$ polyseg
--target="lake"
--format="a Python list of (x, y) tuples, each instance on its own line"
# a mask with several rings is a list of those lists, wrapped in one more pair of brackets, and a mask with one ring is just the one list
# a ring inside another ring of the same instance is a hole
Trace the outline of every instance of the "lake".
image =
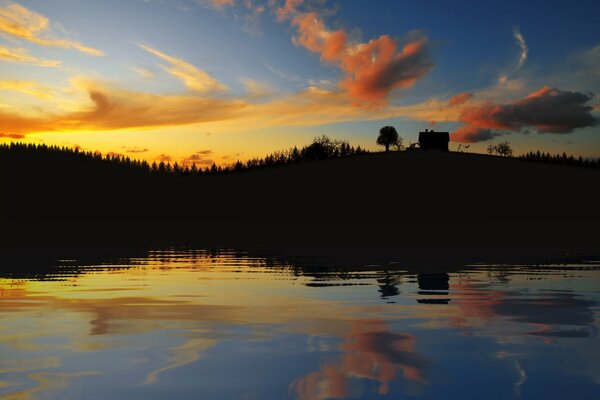
[(83, 249), (75, 253), (27, 253), (0, 263), (0, 399), (300, 399), (353, 398), (376, 399), (421, 398), (425, 399), (600, 398), (600, 343), (598, 339), (600, 290), (600, 262), (598, 258), (545, 260), (537, 263), (415, 265), (404, 261), (401, 254), (393, 258), (379, 255), (370, 264), (366, 256), (347, 263), (322, 255), (217, 249), (163, 248), (128, 251), (107, 249), (100, 254)]

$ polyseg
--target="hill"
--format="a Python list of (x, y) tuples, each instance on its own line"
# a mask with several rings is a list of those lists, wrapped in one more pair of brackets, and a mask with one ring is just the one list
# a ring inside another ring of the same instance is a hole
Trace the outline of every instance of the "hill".
[(401, 152), (368, 154), (231, 173), (196, 176), (152, 174), (134, 166), (126, 169), (94, 158), (57, 156), (55, 161), (41, 161), (37, 152), (25, 152), (17, 159), (0, 158), (0, 176), (4, 188), (0, 204), (4, 214), (3, 243), (80, 243), (177, 241), (182, 240), (211, 243), (343, 245), (442, 246), (580, 246), (597, 249), (599, 245), (600, 208), (598, 202), (600, 170), (529, 162), (483, 155), (457, 153)]

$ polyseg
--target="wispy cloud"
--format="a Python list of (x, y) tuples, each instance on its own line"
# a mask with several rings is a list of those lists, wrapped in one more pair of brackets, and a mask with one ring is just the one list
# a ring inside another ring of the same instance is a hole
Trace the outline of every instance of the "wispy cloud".
[(173, 160), (172, 156), (171, 156), (168, 154), (161, 154), (156, 157), (156, 159), (157, 161), (162, 162), (169, 162)]
[(277, 18), (280, 21), (284, 21), (289, 18), (296, 13), (297, 8), (304, 3), (304, 0), (285, 0), (284, 4), (276, 10)]
[(132, 147), (123, 147), (126, 149), (126, 153), (136, 154), (149, 152), (148, 151), (148, 148)]
[(74, 49), (89, 55), (96, 56), (100, 56), (105, 55), (103, 51), (83, 45), (81, 42), (75, 40), (60, 38), (56, 38), (47, 17), (32, 11), (16, 3), (9, 2), (4, 7), (0, 7), (0, 32), (43, 46), (55, 47), (69, 49)]
[(53, 68), (61, 66), (61, 62), (56, 60), (49, 60), (36, 57), (29, 54), (25, 49), (17, 48), (13, 48), (5, 47), (0, 45), (0, 60), (4, 61), (21, 63), (44, 67), (49, 67)]
[(513, 35), (519, 47), (519, 56), (517, 61), (515, 65), (499, 78), (499, 82), (502, 86), (507, 82), (510, 76), (520, 70), (528, 59), (529, 49), (525, 40), (518, 27), (515, 27), (513, 31)]
[(231, 6), (235, 5), (235, 0), (200, 0), (199, 2), (202, 4), (210, 5), (211, 6), (218, 9), (221, 9), (227, 6)]
[(287, 71), (283, 71), (276, 68), (268, 64), (265, 64), (265, 67), (273, 74), (284, 80), (293, 82), (297, 82), (302, 80), (298, 75)]
[(203, 165), (211, 165), (215, 162), (212, 158), (208, 157), (213, 154), (213, 150), (200, 150), (182, 159), (182, 164), (185, 165), (190, 166), (194, 164), (198, 166)]
[(259, 98), (266, 97), (274, 93), (274, 89), (267, 84), (251, 79), (241, 79), (241, 83), (242, 82), (248, 94), (249, 95), (254, 98)]
[(162, 68), (171, 75), (181, 80), (188, 89), (201, 93), (212, 93), (226, 90), (227, 88), (204, 71), (185, 61), (185, 60), (173, 57), (145, 44), (138, 43), (138, 46), (144, 50), (168, 63), (168, 66), (162, 65)]
[(137, 74), (139, 78), (146, 79), (151, 79), (155, 77), (155, 73), (149, 69), (144, 67), (136, 66), (132, 66), (131, 69), (133, 72)]
[(0, 90), (11, 90), (21, 92), (32, 96), (37, 98), (44, 99), (48, 98), (51, 94), (51, 91), (49, 89), (38, 83), (33, 81), (9, 80), (0, 81)]
[(260, 17), (267, 11), (268, 7), (274, 7), (277, 0), (195, 0), (203, 7), (216, 10), (224, 15), (230, 16), (241, 25), (243, 31), (249, 34), (256, 35), (261, 35)]
[(458, 106), (464, 104), (473, 98), (473, 94), (468, 92), (463, 92), (452, 97), (448, 100), (448, 104), (451, 106)]

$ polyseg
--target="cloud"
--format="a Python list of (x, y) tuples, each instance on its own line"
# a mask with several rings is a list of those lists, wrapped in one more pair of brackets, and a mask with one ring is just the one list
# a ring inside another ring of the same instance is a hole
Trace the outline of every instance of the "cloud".
[(431, 105), (372, 109), (356, 107), (343, 92), (311, 87), (301, 92), (260, 103), (251, 103), (245, 100), (231, 99), (218, 99), (194, 95), (158, 95), (127, 90), (105, 83), (82, 78), (72, 80), (71, 87), (63, 90), (71, 93), (76, 97), (89, 98), (88, 103), (81, 108), (61, 113), (40, 112), (37, 108), (28, 114), (26, 109), (19, 112), (0, 109), (0, 130), (8, 130), (12, 133), (29, 134), (54, 131), (77, 131), (129, 129), (139, 129), (168, 126), (179, 126), (214, 122), (218, 122), (221, 130), (237, 131), (246, 129), (250, 126), (255, 129), (277, 126), (311, 126), (342, 121), (383, 119), (403, 115), (422, 115)]
[(513, 35), (519, 47), (519, 57), (516, 64), (506, 73), (502, 75), (499, 79), (499, 84), (504, 85), (508, 80), (511, 75), (520, 70), (527, 60), (528, 57), (529, 49), (522, 34), (521, 33), (518, 27), (515, 27), (513, 31)]
[(0, 109), (0, 129), (9, 130), (13, 133), (28, 133), (57, 131), (106, 130), (168, 126), (177, 126), (231, 119), (238, 114), (247, 104), (241, 101), (212, 99), (188, 95), (180, 95), (164, 96), (124, 90), (99, 82), (83, 79), (75, 79), (72, 83), (71, 91), (87, 94), (91, 104), (82, 109), (61, 114), (47, 113), (29, 115), (10, 112)]
[(165, 61), (171, 65), (169, 66), (162, 66), (164, 70), (173, 76), (181, 80), (188, 89), (201, 93), (209, 93), (223, 91), (227, 89), (226, 87), (213, 78), (207, 73), (197, 68), (193, 65), (181, 59), (176, 58), (163, 53), (156, 49), (138, 42), (139, 47), (153, 55)]
[(290, 18), (292, 25), (297, 29), (297, 34), (293, 39), (294, 44), (304, 47), (310, 51), (319, 54), (323, 62), (335, 65), (343, 71), (344, 77), (339, 85), (355, 100), (361, 103), (380, 105), (386, 103), (388, 97), (393, 90), (407, 88), (426, 75), (434, 67), (428, 52), (427, 38), (419, 33), (402, 45), (397, 40), (385, 35), (365, 43), (357, 42), (350, 40), (348, 33), (343, 30), (331, 31), (327, 29), (323, 20), (317, 12), (300, 12), (291, 6), (289, 10), (285, 7), (292, 3), (286, 2), (286, 6), (278, 10), (278, 15), (282, 19)]
[(214, 7), (214, 8), (221, 9), (227, 6), (234, 6), (235, 4), (235, 0), (206, 0), (203, 2), (208, 3)]
[(162, 162), (168, 162), (172, 161), (172, 157), (170, 155), (166, 154), (161, 154), (156, 157), (156, 159), (157, 161)]
[[(69, 110), (67, 106), (81, 103), (69, 100), (64, 104), (53, 104), (58, 111), (41, 111), (37, 108), (16, 110), (0, 109), (0, 130), (12, 134), (34, 134), (40, 132), (63, 131), (101, 131), (125, 129), (141, 129), (217, 123), (221, 132), (237, 132), (246, 130), (290, 126), (315, 126), (339, 122), (388, 120), (402, 117), (420, 121), (461, 122), (465, 125), (452, 135), (454, 141), (470, 142), (487, 140), (504, 133), (531, 130), (542, 132), (567, 133), (579, 127), (590, 126), (598, 122), (591, 114), (591, 107), (586, 105), (592, 95), (545, 88), (521, 100), (498, 104), (492, 102), (474, 103), (472, 95), (461, 93), (448, 100), (431, 99), (421, 103), (404, 106), (360, 107), (344, 92), (336, 88), (328, 89), (312, 86), (298, 93), (266, 99), (260, 102), (253, 102), (248, 99), (222, 99), (193, 94), (179, 95), (162, 95), (126, 90), (107, 83), (81, 78), (73, 80), (70, 88), (63, 88), (62, 92), (71, 94), (77, 98), (87, 98), (88, 102)], [(212, 128), (207, 125), (204, 130)]]
[(134, 72), (141, 78), (144, 79), (151, 79), (155, 77), (155, 73), (149, 69), (144, 67), (132, 66), (131, 69)]
[(457, 106), (462, 105), (466, 103), (473, 98), (473, 94), (468, 92), (464, 92), (450, 98), (448, 101), (448, 105), (451, 106)]
[(235, 21), (241, 25), (243, 31), (252, 35), (262, 35), (262, 31), (260, 25), (260, 17), (264, 14), (268, 7), (273, 7), (275, 4), (275, 0), (269, 0), (268, 3), (264, 0), (196, 0), (201, 6), (219, 11), (224, 15), (232, 17)]
[(36, 57), (28, 54), (27, 50), (20, 48), (13, 48), (5, 47), (0, 45), (0, 60), (5, 61), (12, 62), (16, 62), (38, 66), (55, 68), (60, 66), (62, 62), (55, 60), (49, 60)]
[(539, 133), (554, 133), (565, 134), (572, 133), (575, 129), (593, 126), (600, 121), (591, 114), (592, 108), (588, 103), (592, 100), (593, 95), (571, 91), (564, 91), (546, 86), (523, 99), (507, 104), (496, 104), (489, 102), (463, 109), (459, 118), (466, 126), (458, 129), (452, 137), (453, 141), (469, 143), (488, 140), (500, 134), (508, 132), (525, 132), (533, 129)]
[(68, 49), (74, 49), (89, 55), (96, 56), (103, 56), (104, 52), (84, 45), (78, 41), (67, 39), (55, 38), (51, 29), (48, 18), (32, 11), (16, 3), (9, 2), (4, 7), (0, 7), (0, 32), (43, 46), (56, 47)]
[(135, 154), (148, 152), (148, 148), (130, 147), (128, 148), (126, 148), (126, 152), (129, 153)]
[(479, 128), (474, 126), (465, 126), (457, 129), (452, 136), (452, 141), (462, 143), (473, 143), (491, 140), (495, 138), (504, 134), (503, 132), (495, 132), (490, 129)]
[(191, 166), (192, 164), (201, 165), (212, 165), (214, 162), (214, 160), (204, 157), (213, 154), (213, 150), (201, 150), (194, 153), (189, 156), (182, 159), (182, 164), (184, 165)]
[(207, 150), (200, 150), (195, 153), (196, 154), (202, 155), (206, 155), (213, 154), (213, 151), (209, 149)]
[(288, 81), (297, 82), (302, 80), (299, 76), (293, 73), (287, 71), (283, 71), (276, 68), (268, 64), (265, 64), (265, 67), (273, 74), (284, 80)]
[(520, 69), (523, 66), (527, 59), (529, 50), (524, 38), (517, 27), (514, 28), (513, 34), (519, 46), (520, 50), (519, 58), (517, 64), (516, 69)]
[(247, 92), (251, 97), (258, 98), (264, 97), (268, 96), (274, 92), (274, 89), (267, 84), (250, 79), (241, 79), (242, 82)]
[(284, 21), (292, 16), (296, 11), (299, 6), (304, 3), (304, 0), (285, 0), (284, 6), (279, 7), (276, 11), (278, 21)]
[(25, 137), (25, 134), (13, 133), (6, 133), (0, 132), (0, 138), (6, 138), (17, 139), (21, 139)]
[(49, 89), (35, 82), (31, 81), (8, 80), (6, 81), (0, 81), (0, 90), (12, 90), (24, 93), (37, 98), (43, 99), (48, 98), (51, 94)]

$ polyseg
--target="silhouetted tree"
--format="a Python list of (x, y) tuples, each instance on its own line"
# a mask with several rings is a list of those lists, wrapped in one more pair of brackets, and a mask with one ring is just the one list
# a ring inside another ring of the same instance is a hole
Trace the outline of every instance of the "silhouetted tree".
[(385, 126), (380, 129), (378, 138), (377, 139), (377, 144), (385, 147), (385, 151), (388, 152), (390, 146), (397, 142), (399, 137), (396, 129), (392, 126)]
[(398, 139), (392, 144), (395, 148), (396, 146), (397, 151), (401, 151), (404, 147), (403, 145), (403, 141), (404, 139), (402, 137), (398, 136)]
[(495, 146), (495, 150), (499, 155), (503, 156), (508, 157), (512, 156), (513, 152), (509, 142), (505, 141), (500, 143)]

